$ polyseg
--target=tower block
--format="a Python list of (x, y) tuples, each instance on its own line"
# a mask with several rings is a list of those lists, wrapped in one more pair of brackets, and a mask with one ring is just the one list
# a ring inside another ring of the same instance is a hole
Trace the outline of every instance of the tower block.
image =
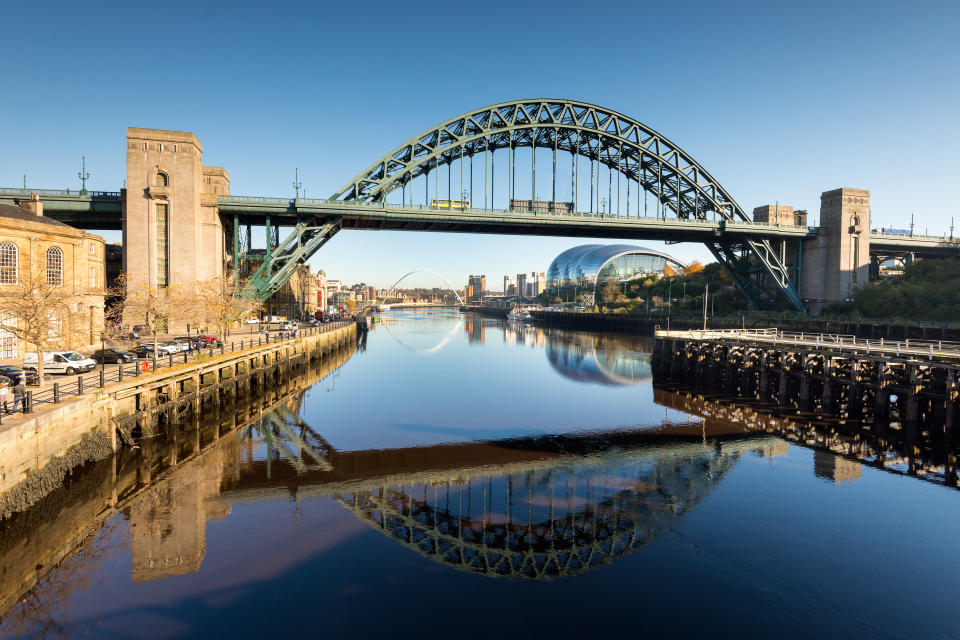
[(218, 212), (217, 195), (229, 195), (230, 176), (223, 168), (202, 166), (202, 146), (193, 133), (130, 127), (127, 131), (126, 188), (123, 210), (124, 269), (130, 286), (168, 286), (193, 287), (197, 281), (223, 275), (225, 252), (225, 236)]

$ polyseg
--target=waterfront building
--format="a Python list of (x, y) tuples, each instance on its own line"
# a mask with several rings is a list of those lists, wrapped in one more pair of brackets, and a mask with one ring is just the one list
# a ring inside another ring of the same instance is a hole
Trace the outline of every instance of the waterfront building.
[(324, 310), (327, 308), (326, 295), (326, 275), (324, 270), (318, 270), (316, 274), (317, 300), (317, 306), (319, 310)]
[[(105, 242), (103, 238), (57, 221), (43, 215), (43, 204), (35, 195), (31, 200), (22, 202), (20, 206), (0, 204), (0, 287), (14, 287), (29, 282), (31, 278), (42, 278), (56, 287), (62, 287), (72, 314), (58, 325), (65, 347), (76, 348), (97, 342), (104, 327), (104, 303), (106, 276)], [(0, 328), (0, 358), (22, 358), (27, 347), (12, 332)], [(2, 323), (11, 326), (23, 320), (15, 318), (4, 318)]]
[(589, 244), (576, 246), (561, 253), (554, 259), (546, 273), (548, 289), (562, 297), (572, 290), (574, 296), (578, 292), (595, 292), (596, 287), (608, 282), (624, 282), (654, 275), (662, 274), (667, 264), (681, 268), (687, 266), (667, 254), (640, 246), (619, 244), (609, 245)]

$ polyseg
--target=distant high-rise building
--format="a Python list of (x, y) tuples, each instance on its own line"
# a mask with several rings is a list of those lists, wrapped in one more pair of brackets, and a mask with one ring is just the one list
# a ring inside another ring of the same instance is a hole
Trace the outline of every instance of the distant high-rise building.
[(503, 295), (506, 296), (517, 295), (517, 291), (516, 276), (504, 276), (504, 282)]
[(517, 289), (517, 295), (521, 297), (528, 297), (527, 286), (528, 282), (528, 278), (526, 273), (522, 273), (516, 275)]
[(482, 301), (486, 291), (486, 286), (485, 275), (469, 275), (468, 284), (466, 288), (466, 302), (471, 303), (482, 303)]
[(539, 295), (546, 290), (546, 276), (545, 272), (534, 272), (531, 274), (532, 280), (533, 290), (531, 294), (531, 297)]

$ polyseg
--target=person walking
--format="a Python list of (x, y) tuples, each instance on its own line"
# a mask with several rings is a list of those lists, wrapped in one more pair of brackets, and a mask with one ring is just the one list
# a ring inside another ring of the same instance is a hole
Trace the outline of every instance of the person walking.
[(8, 390), (9, 380), (4, 380), (0, 382), (0, 410), (4, 414), (9, 413), (8, 407), (8, 403), (9, 389)]
[(19, 405), (25, 412), (25, 400), (26, 394), (25, 377), (20, 376), (16, 384), (13, 389), (14, 397), (14, 402), (12, 412), (16, 412)]

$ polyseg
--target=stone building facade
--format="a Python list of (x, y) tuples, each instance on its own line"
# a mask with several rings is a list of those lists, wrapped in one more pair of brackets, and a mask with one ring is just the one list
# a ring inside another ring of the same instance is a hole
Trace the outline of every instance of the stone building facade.
[(230, 176), (224, 168), (202, 166), (202, 145), (192, 133), (130, 127), (127, 132), (126, 193), (123, 215), (124, 270), (131, 286), (143, 285), (192, 287), (196, 281), (222, 276), (225, 254), (224, 234), (217, 207), (217, 195), (229, 195)]
[[(47, 278), (48, 282), (64, 287), (68, 302), (74, 314), (71, 320), (72, 326), (63, 327), (63, 348), (74, 348), (97, 343), (104, 326), (105, 261), (105, 242), (103, 238), (43, 216), (43, 204), (34, 196), (31, 200), (22, 202), (17, 206), (0, 204), (0, 287), (14, 287), (30, 276)], [(22, 358), (27, 347), (9, 331), (0, 328), (0, 358)], [(19, 322), (14, 317), (4, 322)]]
[(281, 288), (264, 303), (264, 311), (265, 315), (275, 315), (291, 320), (302, 320), (311, 317), (318, 309), (318, 280), (316, 275), (311, 272), (309, 265), (301, 265)]

